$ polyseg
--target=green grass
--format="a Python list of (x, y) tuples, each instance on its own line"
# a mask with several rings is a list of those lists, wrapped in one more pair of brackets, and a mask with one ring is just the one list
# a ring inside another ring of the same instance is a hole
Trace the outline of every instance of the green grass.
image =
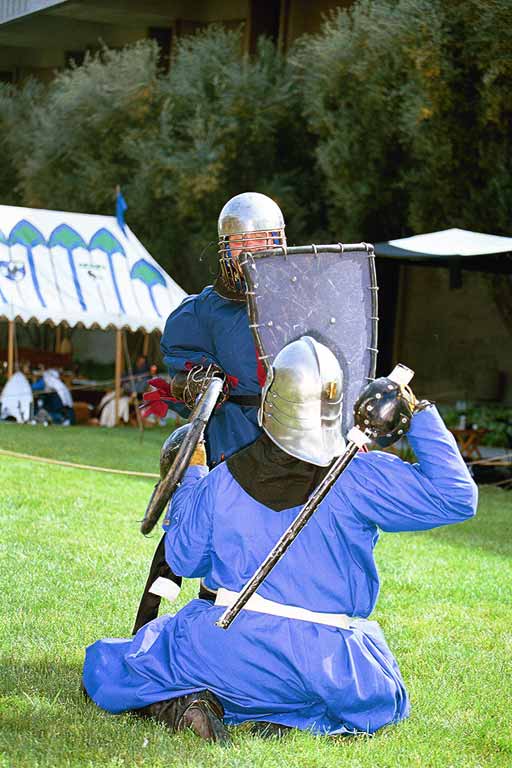
[(157, 427), (145, 430), (141, 442), (140, 433), (136, 428), (125, 426), (110, 429), (99, 427), (76, 426), (69, 428), (58, 426), (50, 426), (46, 428), (41, 425), (34, 426), (0, 422), (0, 448), (17, 452), (92, 465), (148, 472), (159, 472), (159, 455), (162, 444), (172, 428), (168, 429)]
[[(263, 740), (233, 728), (233, 746), (225, 748), (203, 744), (191, 734), (169, 735), (163, 727), (127, 716), (111, 717), (81, 699), (78, 688), (85, 646), (101, 636), (128, 636), (158, 534), (148, 541), (139, 534), (138, 527), (153, 481), (44, 465), (0, 456), (0, 482), (2, 599), (0, 605), (0, 768), (83, 766), (89, 768), (145, 766), (155, 768), (210, 766), (224, 768), (290, 766), (304, 768), (394, 768), (400, 766), (481, 768), (512, 765), (511, 707), (512, 655), (511, 543), (512, 494), (496, 489), (483, 489), (478, 517), (465, 524), (427, 533), (383, 535), (377, 549), (383, 591), (374, 617), (380, 621), (401, 668), (412, 700), (412, 717), (395, 727), (385, 729), (373, 738), (328, 739), (295, 732), (279, 742)], [(148, 432), (141, 446), (136, 430), (119, 430), (36, 428), (1, 425), (0, 447), (107, 466), (156, 471), (163, 430)], [(182, 602), (196, 594), (196, 584), (189, 581)]]

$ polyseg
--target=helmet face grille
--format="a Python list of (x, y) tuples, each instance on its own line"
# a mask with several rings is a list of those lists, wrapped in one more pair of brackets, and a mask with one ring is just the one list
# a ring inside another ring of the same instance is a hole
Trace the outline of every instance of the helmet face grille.
[(230, 235), (222, 235), (219, 239), (219, 246), (218, 251), (220, 272), (226, 284), (231, 288), (239, 292), (246, 290), (245, 280), (239, 262), (239, 255), (245, 252), (255, 252), (279, 246), (286, 246), (284, 228), (273, 231), (246, 232)]

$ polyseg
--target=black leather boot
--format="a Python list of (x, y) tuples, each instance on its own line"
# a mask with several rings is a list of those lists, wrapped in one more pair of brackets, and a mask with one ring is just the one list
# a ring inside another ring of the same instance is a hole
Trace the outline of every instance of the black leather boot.
[(200, 737), (206, 740), (225, 744), (231, 740), (223, 722), (224, 709), (218, 699), (211, 691), (206, 690), (201, 692), (185, 695), (177, 698), (155, 703), (141, 709), (134, 710), (135, 715), (145, 718), (151, 718), (164, 723), (171, 732), (178, 732), (189, 728)]

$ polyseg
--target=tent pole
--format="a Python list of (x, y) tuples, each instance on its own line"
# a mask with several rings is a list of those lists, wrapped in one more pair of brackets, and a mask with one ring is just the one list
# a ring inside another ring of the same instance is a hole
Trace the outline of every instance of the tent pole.
[(146, 332), (144, 337), (143, 344), (143, 349), (142, 354), (147, 357), (149, 349), (150, 335), (150, 334)]
[[(125, 356), (125, 362), (133, 393), (135, 393), (135, 382), (129, 353), (128, 344), (125, 331), (123, 333), (123, 340)], [(140, 443), (143, 439), (144, 427), (141, 414), (139, 408), (139, 404), (135, 395), (135, 413), (137, 422), (140, 432)]]
[(115, 365), (115, 425), (118, 426), (119, 422), (119, 404), (121, 393), (121, 382), (122, 360), (122, 332), (120, 329), (116, 329), (116, 342)]
[(8, 365), (7, 378), (10, 379), (14, 372), (14, 347), (15, 325), (15, 320), (8, 320)]

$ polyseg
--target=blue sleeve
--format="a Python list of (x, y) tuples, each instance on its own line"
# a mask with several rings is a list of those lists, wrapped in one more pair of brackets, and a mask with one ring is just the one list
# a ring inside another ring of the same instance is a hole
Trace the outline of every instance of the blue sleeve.
[[(171, 377), (178, 373), (186, 370), (192, 365), (205, 365), (214, 364), (221, 367), (212, 352), (212, 343), (207, 314), (200, 295), (188, 297), (172, 312), (167, 320), (161, 342), (161, 350), (164, 362)], [(188, 416), (189, 410), (181, 403), (172, 406), (181, 416)]]
[(473, 516), (476, 512), (478, 494), (477, 489), (461, 456), (453, 436), (447, 429), (435, 407), (430, 407), (413, 417), (408, 437), (419, 463), (410, 464), (391, 454), (375, 451), (359, 456), (352, 462), (345, 483), (343, 474), (336, 484), (357, 515), (389, 532), (423, 530), (462, 521)]
[(201, 300), (201, 296), (192, 296), (187, 298), (172, 312), (167, 320), (161, 343), (161, 349), (164, 361), (168, 368), (171, 376), (187, 369), (188, 364), (219, 364), (214, 355), (208, 313), (208, 306)]
[(45, 389), (45, 384), (43, 378), (40, 378), (33, 383), (32, 383), (31, 387), (33, 391), (40, 391)]
[(163, 527), (165, 532), (165, 557), (174, 572), (186, 577), (194, 578), (206, 575), (210, 570), (211, 521), (213, 509), (209, 484), (208, 468), (204, 466), (192, 466), (187, 469), (181, 484), (172, 497)]

